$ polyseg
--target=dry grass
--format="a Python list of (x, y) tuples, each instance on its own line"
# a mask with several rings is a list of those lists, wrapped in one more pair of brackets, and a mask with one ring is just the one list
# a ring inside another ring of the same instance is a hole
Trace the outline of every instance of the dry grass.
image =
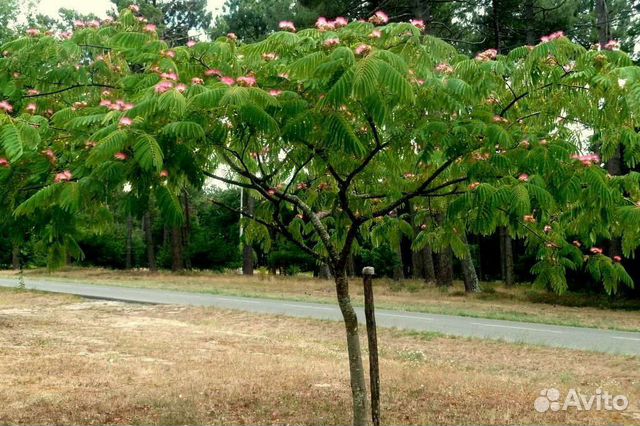
[[(92, 301), (26, 292), (0, 290), (0, 424), (349, 424), (350, 403), (343, 329), (339, 323), (287, 318), (201, 308), (137, 305)], [(384, 424), (639, 424), (638, 400), (640, 393), (640, 361), (636, 358), (427, 335), (411, 335), (392, 330), (380, 330)], [(634, 405), (624, 413), (598, 411), (536, 414), (532, 404), (541, 389), (553, 386), (565, 390), (573, 386), (588, 394), (600, 387), (612, 393), (625, 393)]]
[[(420, 281), (405, 280), (401, 286), (389, 279), (377, 279), (376, 284), (376, 302), (379, 308), (396, 309), (510, 320), (633, 331), (640, 331), (640, 316), (637, 311), (631, 311), (583, 307), (563, 306), (545, 303), (533, 303), (528, 299), (532, 291), (529, 286), (506, 287), (499, 285), (491, 285), (491, 291), (477, 295), (465, 295), (462, 283), (457, 283), (451, 288), (444, 291), (433, 286), (426, 286)], [(135, 287), (155, 288), (245, 296), (251, 296), (335, 303), (335, 293), (332, 281), (301, 277), (246, 277), (239, 275), (201, 272), (176, 275), (168, 272), (151, 273), (144, 271), (122, 271), (101, 269), (71, 268), (49, 274), (44, 270), (32, 270), (25, 273), (27, 277), (50, 279), (61, 279), (91, 283)], [(362, 299), (361, 284), (359, 280), (350, 284), (356, 304)], [(16, 276), (14, 271), (0, 271), (0, 276)]]

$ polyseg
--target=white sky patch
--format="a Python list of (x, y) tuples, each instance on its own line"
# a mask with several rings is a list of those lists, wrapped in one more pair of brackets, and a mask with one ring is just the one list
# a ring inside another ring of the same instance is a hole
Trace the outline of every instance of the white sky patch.
[[(35, 8), (38, 12), (49, 16), (56, 17), (60, 8), (74, 9), (83, 14), (92, 13), (102, 18), (107, 17), (107, 11), (111, 10), (114, 6), (109, 0), (41, 0)], [(208, 0), (208, 10), (212, 12), (214, 16), (220, 14), (225, 0)]]

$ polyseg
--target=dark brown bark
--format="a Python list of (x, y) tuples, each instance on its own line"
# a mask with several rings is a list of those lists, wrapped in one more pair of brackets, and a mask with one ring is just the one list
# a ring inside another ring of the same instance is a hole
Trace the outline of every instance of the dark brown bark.
[(501, 37), (501, 30), (499, 16), (500, 18), (500, 4), (499, 0), (492, 0), (492, 22), (494, 34), (494, 47), (499, 54), (501, 51), (501, 46), (502, 42)]
[(355, 269), (355, 263), (354, 259), (353, 254), (349, 254), (347, 258), (346, 267), (348, 277), (352, 278), (356, 276)]
[(189, 201), (189, 196), (186, 190), (183, 193), (183, 198), (185, 218), (185, 224), (183, 225), (182, 240), (182, 255), (185, 269), (191, 269), (191, 259), (189, 255), (190, 238), (191, 230), (191, 209)]
[[(242, 267), (243, 275), (253, 275), (254, 269), (254, 254), (252, 246), (244, 241), (242, 241), (243, 247), (243, 265)], [(253, 216), (255, 208), (255, 200), (250, 196), (248, 191), (244, 189), (243, 194), (243, 208), (246, 215)], [(246, 240), (246, 236), (244, 234), (242, 239)]]
[(147, 255), (148, 266), (149, 270), (153, 272), (157, 271), (157, 266), (156, 262), (154, 244), (153, 237), (152, 220), (150, 211), (146, 211), (143, 217), (143, 228), (144, 232)]
[(319, 266), (319, 270), (318, 277), (321, 279), (330, 279), (331, 277), (330, 269), (329, 269), (328, 265), (327, 265), (323, 263)]
[(20, 268), (20, 247), (18, 243), (14, 242), (12, 244), (12, 269), (17, 270), (21, 269)]
[(175, 226), (171, 228), (171, 242), (172, 264), (172, 271), (177, 272), (184, 270), (183, 252), (182, 235), (182, 231), (181, 227)]
[(535, 0), (526, 0), (524, 3), (524, 11), (526, 30), (526, 41), (528, 45), (532, 46), (536, 44), (536, 37), (535, 30), (533, 26), (534, 22), (534, 6)]
[(132, 269), (132, 243), (133, 223), (133, 219), (130, 213), (127, 217), (126, 238), (126, 248), (125, 269)]
[(345, 269), (336, 271), (335, 278), (336, 291), (338, 302), (343, 318), (346, 332), (353, 405), (353, 424), (357, 426), (363, 426), (367, 424), (367, 397), (363, 363), (358, 330), (358, 321), (349, 296), (348, 283)]
[(374, 271), (372, 267), (364, 267), (363, 272), (364, 300), (365, 306), (365, 315), (369, 353), (369, 366), (371, 397), (371, 406), (372, 424), (375, 426), (380, 426), (380, 380), (378, 354), (377, 331), (375, 316), (374, 296), (372, 284)]
[(436, 281), (436, 273), (432, 249), (429, 247), (425, 247), (423, 250), (423, 254), (422, 256), (424, 264), (424, 274), (425, 274), (424, 278), (427, 283), (434, 282)]
[(515, 283), (514, 260), (512, 243), (512, 239), (505, 227), (501, 227), (499, 230), (499, 234), (501, 245), (502, 258), (503, 266), (503, 276), (502, 276), (504, 283), (508, 286), (513, 286)]
[(398, 261), (396, 265), (394, 265), (393, 272), (393, 279), (397, 281), (398, 281), (405, 278), (402, 257), (402, 251), (400, 247), (399, 246), (396, 250), (396, 254), (398, 258)]
[(436, 285), (442, 287), (447, 286), (451, 286), (453, 283), (453, 270), (452, 253), (451, 249), (447, 247), (439, 252), (436, 256), (438, 265), (437, 270)]
[(598, 41), (601, 47), (605, 45), (610, 39), (610, 24), (608, 14), (608, 9), (606, 0), (595, 0), (596, 23), (596, 27), (598, 35)]
[(481, 291), (480, 289), (478, 277), (476, 272), (470, 247), (465, 237), (466, 252), (466, 256), (461, 259), (461, 263), (463, 272), (463, 279), (466, 293), (476, 293)]

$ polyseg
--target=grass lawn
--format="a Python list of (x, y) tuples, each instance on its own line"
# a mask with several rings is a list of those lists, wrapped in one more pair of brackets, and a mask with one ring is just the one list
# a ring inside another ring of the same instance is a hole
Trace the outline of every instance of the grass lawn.
[[(350, 420), (350, 398), (343, 328), (340, 323), (298, 319), (192, 307), (138, 305), (79, 299), (75, 297), (5, 289), (0, 292), (0, 424), (348, 424)], [(639, 424), (640, 359), (630, 357), (403, 332), (380, 329), (383, 423), (393, 424)], [(570, 387), (585, 394), (593, 394), (597, 388), (628, 396), (631, 404), (625, 412), (567, 410), (538, 414), (532, 405), (541, 390), (556, 386), (564, 396)]]
[[(457, 283), (451, 288), (443, 290), (419, 281), (408, 280), (398, 283), (388, 279), (375, 279), (376, 305), (380, 308), (460, 315), (486, 318), (633, 331), (640, 331), (640, 302), (635, 305), (620, 303), (617, 310), (611, 307), (617, 305), (605, 297), (597, 295), (595, 299), (580, 295), (557, 296), (522, 285), (510, 288), (497, 284), (484, 284), (485, 292), (475, 295), (465, 295), (462, 283)], [(24, 272), (26, 277), (37, 279), (75, 281), (116, 286), (155, 288), (243, 296), (249, 296), (332, 303), (336, 303), (333, 282), (305, 277), (273, 277), (256, 275), (250, 278), (234, 274), (221, 274), (202, 272), (191, 272), (180, 274), (161, 272), (153, 274), (143, 271), (123, 271), (92, 268), (70, 268), (49, 274), (46, 270), (32, 270)], [(351, 291), (355, 304), (362, 304), (362, 289), (361, 280), (357, 278), (351, 281)], [(0, 271), (0, 277), (16, 277), (15, 271)]]

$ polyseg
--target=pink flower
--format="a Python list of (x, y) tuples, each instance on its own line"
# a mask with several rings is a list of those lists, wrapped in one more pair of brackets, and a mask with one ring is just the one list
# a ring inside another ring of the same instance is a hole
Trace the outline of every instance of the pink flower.
[(236, 79), (236, 81), (239, 85), (247, 87), (251, 87), (256, 85), (256, 78), (252, 76), (241, 76)]
[(621, 256), (615, 255), (617, 256), (613, 256), (613, 258), (614, 262), (619, 263), (623, 260), (622, 259)]
[(268, 53), (263, 53), (262, 55), (262, 59), (268, 62), (271, 61), (278, 59), (278, 55), (276, 53), (270, 52)]
[(89, 150), (93, 148), (97, 145), (97, 143), (93, 141), (86, 141), (85, 144), (85, 148)]
[(220, 78), (220, 82), (228, 86), (232, 86), (235, 85), (236, 80), (234, 78), (225, 76)]
[(172, 58), (171, 59), (175, 58), (176, 54), (175, 51), (169, 50), (166, 51), (162, 54), (168, 58)]
[(27, 112), (32, 114), (36, 112), (37, 108), (36, 104), (34, 103), (29, 103), (25, 108), (25, 109)]
[(67, 40), (71, 39), (73, 35), (71, 32), (67, 31), (60, 33), (59, 37), (63, 40)]
[(501, 116), (497, 115), (495, 115), (492, 120), (495, 123), (499, 123), (497, 124), (504, 123), (508, 123), (508, 119), (505, 118)]
[(152, 33), (156, 32), (157, 28), (158, 27), (154, 24), (149, 24), (145, 25), (143, 30), (146, 32), (148, 32)]
[(99, 104), (99, 106), (108, 107), (109, 107), (113, 104), (112, 103), (110, 100), (106, 99), (102, 99)]
[(174, 84), (170, 81), (161, 81), (161, 82), (157, 84), (154, 88), (155, 92), (158, 93), (164, 93), (173, 88)]
[(611, 40), (602, 46), (603, 49), (608, 50), (619, 50), (620, 48), (620, 42), (616, 40)]
[(35, 37), (39, 35), (40, 33), (39, 29), (31, 28), (26, 30), (26, 34), (31, 37)]
[(56, 174), (54, 178), (54, 183), (67, 182), (71, 180), (73, 176), (71, 172), (68, 169), (64, 171)]
[(237, 39), (237, 35), (235, 33), (231, 32), (227, 34), (227, 38), (228, 38), (233, 41), (236, 41)]
[(204, 80), (201, 78), (197, 77), (193, 77), (191, 81), (193, 85), (200, 85), (204, 84)]
[(369, 18), (369, 22), (370, 22), (376, 25), (381, 25), (386, 24), (389, 20), (388, 15), (381, 11), (377, 11), (373, 16)]
[(314, 25), (321, 31), (331, 30), (335, 29), (335, 22), (331, 21), (327, 21), (325, 17), (319, 17)]
[(54, 153), (52, 149), (48, 148), (48, 149), (42, 151), (42, 154), (46, 157), (47, 157), (49, 161), (53, 164), (56, 164), (57, 162), (57, 157), (55, 153)]
[(160, 173), (159, 175), (161, 178), (165, 178), (169, 176), (169, 173), (167, 169), (163, 169)]
[(122, 117), (119, 121), (119, 125), (122, 127), (127, 127), (132, 125), (133, 124), (133, 120), (130, 118), (126, 117)]
[(180, 93), (184, 93), (188, 88), (185, 84), (180, 83), (175, 86), (175, 89)]
[(534, 216), (532, 215), (525, 215), (523, 218), (524, 221), (528, 223), (536, 223), (536, 220)]
[(204, 74), (209, 77), (212, 76), (221, 76), (222, 74), (223, 73), (219, 70), (217, 69), (207, 69)]
[(603, 253), (603, 250), (600, 248), (596, 247), (592, 247), (590, 250), (590, 252), (596, 255), (599, 255)]
[(360, 44), (360, 45), (356, 47), (355, 52), (358, 55), (362, 55), (362, 56), (366, 55), (370, 53), (372, 48), (369, 45), (365, 44)]
[(129, 8), (132, 12), (137, 13), (141, 10), (140, 9), (138, 5), (133, 4), (129, 6)]
[(0, 167), (5, 168), (9, 168), (10, 166), (10, 162), (4, 157), (0, 157)]
[(87, 23), (87, 25), (89, 28), (93, 28), (96, 29), (100, 27), (100, 22), (96, 20), (92, 20)]
[(294, 23), (290, 21), (280, 21), (278, 25), (279, 29), (286, 31), (296, 32), (296, 29)]
[(475, 182), (473, 183), (468, 186), (469, 190), (473, 190), (472, 191), (476, 189), (480, 186), (480, 182)]
[(269, 93), (270, 95), (275, 97), (279, 96), (283, 93), (282, 90), (274, 89), (273, 89), (269, 91)]
[(435, 67), (435, 71), (444, 74), (452, 74), (454, 71), (453, 67), (446, 63), (440, 63)]
[(134, 108), (135, 106), (134, 104), (130, 103), (123, 103), (121, 106), (121, 110), (124, 111), (128, 111)]
[(86, 25), (83, 21), (79, 20), (75, 20), (74, 23), (74, 27), (77, 28), (82, 29), (80, 28), (85, 28)]
[(342, 17), (338, 17), (332, 22), (334, 22), (334, 26), (337, 28), (343, 27), (348, 25), (348, 21), (346, 18)]
[(597, 154), (579, 155), (576, 154), (571, 156), (573, 157), (571, 158), (581, 161), (583, 165), (588, 167), (592, 165), (600, 162), (600, 158)]
[(521, 182), (528, 182), (529, 180), (529, 176), (530, 175), (522, 173), (518, 178)]
[(484, 61), (484, 62), (496, 59), (497, 55), (497, 50), (495, 49), (488, 49), (484, 51), (477, 54), (475, 58), (477, 60)]
[(117, 152), (119, 153), (114, 154), (114, 158), (118, 160), (124, 161), (128, 159), (128, 155), (127, 154), (122, 152)]
[(421, 30), (423, 30), (427, 27), (426, 26), (423, 20), (419, 19), (411, 19), (410, 22), (413, 25), (417, 28)]
[(339, 38), (328, 38), (330, 39), (326, 39), (323, 44), (324, 44), (325, 47), (334, 47), (340, 44), (340, 42)]
[(543, 229), (545, 233), (550, 233), (552, 231), (552, 227), (549, 225), (545, 225)]
[(374, 30), (370, 33), (369, 38), (380, 38), (382, 37), (382, 33), (381, 31), (376, 29), (377, 30)]
[(189, 48), (194, 48), (192, 47), (196, 46), (197, 42), (193, 40), (189, 40), (188, 42), (187, 40), (186, 46)]
[(565, 37), (564, 33), (562, 31), (558, 31), (545, 36), (541, 37), (541, 41), (542, 43), (546, 43), (551, 41)]
[(164, 79), (176, 81), (178, 80), (178, 76), (177, 74), (172, 72), (173, 73), (162, 73), (161, 72), (160, 77)]
[(2, 110), (8, 113), (12, 112), (13, 110), (13, 106), (9, 103), (6, 101), (0, 101), (0, 110)]

